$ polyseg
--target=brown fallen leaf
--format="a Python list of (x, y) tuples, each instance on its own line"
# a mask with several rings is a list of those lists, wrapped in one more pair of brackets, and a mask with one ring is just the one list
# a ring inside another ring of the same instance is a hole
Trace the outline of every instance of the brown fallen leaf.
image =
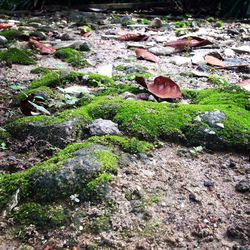
[(182, 94), (179, 85), (170, 79), (170, 78), (162, 76), (159, 76), (155, 78), (154, 81), (147, 81), (142, 77), (136, 77), (136, 79), (137, 83), (148, 89), (148, 91), (155, 95), (155, 96), (165, 99), (169, 98), (174, 99), (182, 98)]
[(0, 29), (9, 29), (13, 27), (14, 25), (15, 24), (4, 23), (0, 23)]
[(213, 43), (208, 40), (197, 37), (192, 36), (185, 38), (174, 41), (168, 42), (166, 42), (162, 45), (167, 46), (174, 47), (176, 51), (176, 52), (180, 52), (184, 51), (193, 47), (200, 47), (212, 44)]
[(85, 32), (83, 29), (80, 34), (80, 35), (84, 37), (88, 37), (92, 35), (92, 32)]
[(34, 46), (39, 50), (41, 54), (45, 55), (49, 55), (54, 53), (57, 50), (52, 47), (49, 47), (41, 43), (36, 40), (31, 38), (29, 41), (30, 44)]
[(247, 80), (242, 81), (239, 83), (238, 84), (239, 86), (249, 91), (250, 91), (250, 79), (245, 79)]
[(122, 41), (146, 41), (149, 37), (147, 35), (131, 34), (128, 33), (128, 34), (121, 35), (118, 39)]
[(224, 62), (216, 57), (212, 55), (206, 55), (205, 58), (204, 57), (206, 63), (213, 66), (216, 66), (224, 68), (225, 66)]
[(158, 57), (150, 52), (146, 50), (141, 48), (137, 48), (136, 50), (135, 48), (135, 51), (137, 59), (142, 59), (153, 62), (158, 63), (160, 61), (159, 57)]

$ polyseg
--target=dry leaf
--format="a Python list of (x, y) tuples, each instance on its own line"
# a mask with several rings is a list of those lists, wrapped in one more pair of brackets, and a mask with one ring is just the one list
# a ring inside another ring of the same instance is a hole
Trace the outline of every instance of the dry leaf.
[(15, 24), (4, 23), (0, 23), (0, 29), (8, 29), (13, 27), (14, 25)]
[(247, 79), (243, 81), (237, 84), (239, 85), (239, 86), (249, 91), (250, 91), (250, 79)]
[(41, 54), (48, 55), (52, 54), (57, 50), (51, 47), (49, 47), (39, 42), (34, 39), (30, 39), (30, 44), (34, 46), (39, 50)]
[(144, 49), (138, 48), (136, 49), (135, 50), (135, 54), (136, 52), (137, 59), (143, 59), (149, 61), (158, 63), (160, 59), (155, 55)]
[(162, 45), (167, 46), (174, 47), (176, 51), (177, 52), (181, 52), (193, 47), (200, 47), (212, 44), (209, 40), (204, 39), (197, 37), (192, 36), (190, 37), (185, 38), (170, 42), (166, 42)]
[(182, 96), (182, 94), (179, 85), (177, 84), (169, 78), (167, 77), (161, 76), (154, 78), (154, 81), (147, 81), (142, 77), (136, 77), (136, 82), (144, 87), (147, 87), (148, 91), (155, 95), (155, 96), (159, 97), (163, 99), (170, 98), (176, 99), (177, 98), (181, 98)]
[(80, 34), (80, 35), (84, 37), (88, 37), (92, 35), (92, 32), (85, 32), (83, 29)]
[(224, 68), (225, 66), (224, 62), (223, 61), (219, 59), (214, 56), (210, 55), (206, 55), (204, 59), (205, 59), (206, 63), (213, 66), (218, 66)]
[(128, 33), (128, 34), (121, 35), (119, 38), (119, 40), (124, 41), (146, 41), (149, 37), (147, 35), (131, 34)]

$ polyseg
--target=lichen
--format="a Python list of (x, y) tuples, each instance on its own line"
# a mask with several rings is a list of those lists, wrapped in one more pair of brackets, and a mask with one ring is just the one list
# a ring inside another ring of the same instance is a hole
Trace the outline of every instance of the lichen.
[(83, 57), (82, 53), (74, 49), (70, 48), (60, 48), (62, 49), (58, 49), (55, 53), (55, 57), (56, 57), (64, 61), (69, 63), (70, 64), (75, 67), (84, 67), (89, 65), (88, 61), (85, 59)]
[(27, 50), (23, 50), (15, 48), (11, 48), (7, 50), (0, 52), (0, 61), (4, 61), (11, 64), (16, 64), (31, 65), (36, 64), (36, 63), (32, 57), (33, 56), (31, 52)]

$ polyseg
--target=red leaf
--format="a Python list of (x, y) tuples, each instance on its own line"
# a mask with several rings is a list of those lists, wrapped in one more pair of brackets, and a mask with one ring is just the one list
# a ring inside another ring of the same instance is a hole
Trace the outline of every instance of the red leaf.
[(8, 29), (13, 27), (14, 25), (15, 24), (4, 23), (0, 23), (0, 29)]
[(179, 85), (177, 84), (169, 78), (167, 77), (161, 76), (154, 78), (154, 81), (148, 81), (148, 82), (142, 77), (137, 77), (136, 79), (137, 83), (143, 86), (144, 88), (146, 84), (146, 86), (149, 92), (150, 92), (156, 96), (164, 99), (169, 98), (181, 98), (182, 96), (182, 94)]
[(237, 84), (239, 85), (239, 86), (249, 91), (250, 91), (250, 79), (247, 79), (243, 81)]
[(185, 38), (170, 42), (166, 42), (162, 45), (167, 46), (174, 47), (177, 53), (178, 52), (185, 51), (186, 49), (194, 47), (199, 47), (208, 45), (213, 44), (208, 40), (197, 37), (192, 36), (190, 37)]
[(135, 54), (136, 52), (137, 59), (143, 59), (149, 61), (158, 63), (160, 59), (155, 55), (151, 53), (144, 49), (138, 48), (136, 49), (135, 50)]
[(205, 58), (206, 63), (213, 66), (218, 66), (224, 68), (225, 66), (224, 62), (223, 61), (219, 59), (214, 56), (210, 55), (206, 55)]
[(53, 49), (55, 48), (49, 47), (33, 39), (30, 39), (30, 44), (34, 46), (39, 50), (41, 54), (48, 55), (52, 54), (57, 50)]
[(119, 38), (119, 40), (124, 41), (146, 41), (149, 37), (147, 35), (131, 34), (128, 33), (128, 34), (121, 35)]

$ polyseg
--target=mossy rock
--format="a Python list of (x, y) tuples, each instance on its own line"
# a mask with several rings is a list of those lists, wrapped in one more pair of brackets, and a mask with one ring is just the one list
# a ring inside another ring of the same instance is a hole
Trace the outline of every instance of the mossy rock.
[(69, 63), (70, 64), (75, 67), (84, 67), (89, 66), (89, 64), (85, 58), (84, 60), (82, 53), (77, 50), (70, 48), (61, 48), (56, 51), (54, 55), (55, 55), (55, 57), (60, 59), (64, 61)]
[(87, 77), (87, 85), (95, 87), (111, 87), (115, 85), (115, 83), (113, 79), (107, 76), (102, 75), (98, 74), (89, 74)]
[(69, 72), (60, 71), (62, 72), (50, 72), (42, 75), (39, 79), (32, 81), (31, 86), (31, 88), (37, 88), (42, 86), (55, 87), (65, 85), (68, 83), (71, 83), (76, 81), (81, 81), (83, 77), (85, 74), (77, 72), (73, 72), (67, 73)]
[(9, 204), (12, 195), (19, 189), (19, 194), (18, 198), (21, 204), (24, 204), (30, 200), (44, 203), (62, 200), (63, 199), (69, 199), (70, 195), (79, 194), (80, 200), (96, 200), (104, 198), (108, 191), (108, 184), (112, 178), (110, 174), (116, 172), (119, 157), (118, 156), (119, 153), (112, 148), (86, 141), (88, 142), (83, 143), (73, 144), (62, 150), (55, 156), (49, 160), (38, 164), (31, 168), (23, 172), (12, 174), (4, 174), (0, 175), (0, 209), (6, 209), (6, 205)]
[(43, 67), (37, 67), (33, 69), (30, 71), (30, 73), (35, 74), (46, 74), (51, 72), (51, 70), (47, 68)]
[(6, 51), (4, 51), (0, 52), (0, 61), (4, 61), (8, 63), (14, 64), (31, 65), (36, 64), (36, 63), (33, 58), (33, 56), (31, 52), (27, 50), (22, 50), (15, 48), (11, 48)]
[(55, 96), (54, 92), (49, 88), (45, 86), (41, 86), (43, 87), (37, 87), (39, 88), (32, 89), (25, 91), (20, 94), (15, 98), (18, 103), (21, 101), (25, 100), (29, 95), (40, 96), (44, 98), (45, 99), (54, 98)]
[(6, 38), (6, 39), (10, 41), (15, 40), (21, 39), (25, 37), (25, 35), (20, 30), (14, 29), (9, 29), (2, 31), (0, 34)]

